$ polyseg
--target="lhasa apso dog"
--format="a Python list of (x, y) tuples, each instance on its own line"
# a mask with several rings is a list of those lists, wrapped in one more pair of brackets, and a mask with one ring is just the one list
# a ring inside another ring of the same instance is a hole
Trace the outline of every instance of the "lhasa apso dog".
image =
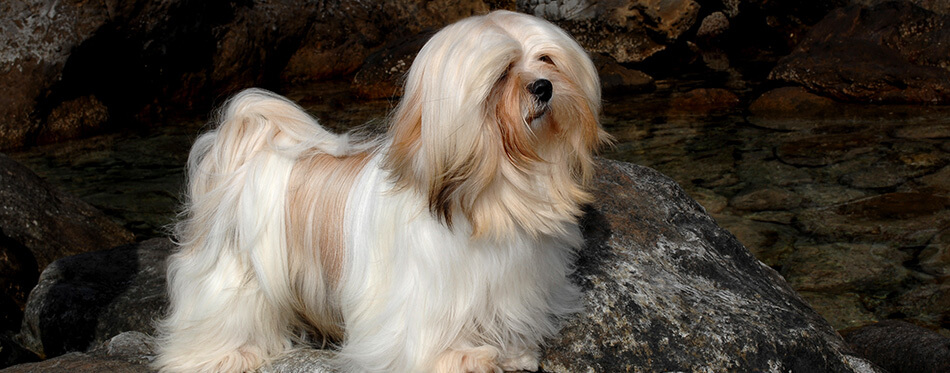
[(585, 51), (564, 31), (541, 19), (504, 10), (462, 20), (437, 32), (418, 54), (408, 74), (403, 97), (393, 113), (387, 134), (370, 140), (329, 133), (298, 106), (279, 95), (256, 89), (243, 91), (225, 104), (216, 127), (196, 140), (188, 162), (188, 199), (183, 221), (177, 227), (178, 252), (171, 257), (168, 272), (171, 308), (160, 326), (160, 353), (154, 364), (165, 372), (248, 372), (315, 336), (339, 346), (337, 362), (342, 370), (364, 372), (492, 372), (537, 369), (541, 340), (556, 333), (562, 317), (579, 309), (579, 290), (569, 281), (575, 250), (584, 243), (577, 222), (583, 204), (591, 199), (585, 188), (593, 172), (593, 152), (608, 137), (599, 125), (600, 95), (598, 75)]

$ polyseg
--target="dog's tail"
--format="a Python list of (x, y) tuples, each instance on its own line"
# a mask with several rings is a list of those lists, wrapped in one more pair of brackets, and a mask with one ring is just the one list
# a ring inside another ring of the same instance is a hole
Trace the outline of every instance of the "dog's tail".
[(351, 151), (347, 135), (336, 135), (319, 126), (315, 120), (297, 105), (283, 97), (261, 89), (248, 89), (234, 96), (220, 111), (216, 127), (198, 138), (191, 151), (187, 167), (188, 187), (183, 215), (174, 230), (180, 250), (169, 259), (168, 282), (171, 307), (166, 318), (159, 326), (162, 333), (162, 350), (155, 364), (165, 371), (242, 371), (254, 368), (269, 356), (273, 356), (289, 348), (294, 314), (283, 303), (291, 299), (285, 232), (285, 209), (288, 193), (288, 182), (296, 160), (304, 153), (316, 151), (342, 157)]

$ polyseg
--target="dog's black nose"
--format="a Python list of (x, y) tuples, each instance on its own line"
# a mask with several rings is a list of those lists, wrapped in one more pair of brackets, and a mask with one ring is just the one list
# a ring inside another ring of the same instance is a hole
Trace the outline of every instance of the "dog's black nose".
[(545, 79), (539, 79), (528, 85), (529, 92), (535, 96), (540, 102), (544, 103), (548, 102), (551, 98), (553, 93), (553, 88), (552, 84), (549, 80)]

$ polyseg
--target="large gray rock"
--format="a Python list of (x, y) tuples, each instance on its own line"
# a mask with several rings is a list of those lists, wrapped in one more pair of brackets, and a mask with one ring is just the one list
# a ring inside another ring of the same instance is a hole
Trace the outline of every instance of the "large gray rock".
[(101, 343), (124, 331), (138, 331), (150, 333), (154, 330), (154, 323), (162, 314), (167, 302), (165, 287), (166, 258), (172, 251), (173, 245), (166, 239), (153, 239), (141, 243), (64, 258), (53, 262), (42, 274), (28, 301), (21, 331), (19, 337), (25, 347), (42, 356), (51, 357), (74, 351), (84, 351)]
[(776, 272), (759, 261), (729, 233), (721, 228), (672, 180), (650, 169), (620, 162), (603, 161), (594, 187), (596, 201), (583, 219), (586, 246), (580, 253), (576, 277), (584, 290), (587, 301), (586, 311), (568, 323), (558, 339), (549, 344), (542, 364), (547, 372), (606, 371), (778, 371), (815, 372), (872, 371), (867, 363), (851, 355), (841, 338)]
[[(579, 253), (575, 280), (585, 291), (586, 310), (568, 321), (557, 339), (548, 342), (541, 365), (547, 372), (620, 371), (689, 371), (707, 369), (714, 371), (876, 371), (869, 363), (853, 356), (837, 333), (797, 295), (776, 272), (755, 259), (733, 236), (721, 228), (673, 181), (651, 169), (603, 159), (593, 188), (596, 199), (581, 221), (587, 244)], [(164, 307), (164, 259), (172, 249), (168, 240), (156, 239), (144, 243), (59, 260), (46, 271), (31, 298), (23, 336), (48, 354), (82, 351), (126, 330), (151, 332), (148, 320), (157, 317)], [(281, 358), (269, 369), (289, 373), (325, 369), (330, 352), (302, 350)], [(98, 357), (69, 354), (58, 359), (89, 361)]]

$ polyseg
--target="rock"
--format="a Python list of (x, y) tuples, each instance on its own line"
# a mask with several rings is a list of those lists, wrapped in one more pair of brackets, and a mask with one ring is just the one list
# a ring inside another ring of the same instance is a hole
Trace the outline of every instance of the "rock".
[(0, 228), (0, 290), (3, 295), (0, 299), (0, 331), (17, 329), (20, 325), (28, 294), (35, 285), (39, 275), (36, 261), (29, 249), (18, 242), (6, 236)]
[(825, 316), (829, 323), (837, 330), (852, 328), (867, 325), (878, 321), (879, 317), (870, 310), (868, 296), (858, 294), (851, 292), (835, 293), (804, 291), (798, 291), (801, 295), (816, 311)]
[(715, 216), (716, 222), (731, 233), (759, 260), (771, 267), (775, 268), (781, 266), (784, 262), (784, 258), (792, 251), (795, 238), (795, 232), (785, 224), (776, 224), (769, 222), (756, 221), (754, 216), (747, 215), (743, 217), (739, 217), (728, 215)]
[(750, 116), (749, 120), (754, 124), (762, 127), (786, 131), (811, 130), (829, 124), (829, 120), (808, 120), (812, 119), (824, 119), (840, 116), (840, 105), (831, 99), (813, 94), (801, 87), (783, 87), (771, 90), (758, 97), (749, 107)]
[(812, 28), (804, 39), (791, 54), (781, 59), (769, 75), (770, 79), (785, 81), (803, 85), (811, 91), (843, 101), (914, 103), (950, 103), (950, 71), (946, 67), (950, 62), (950, 16), (936, 14), (905, 1), (894, 1), (871, 6), (852, 5), (832, 12)]
[(167, 303), (164, 278), (166, 267), (165, 258), (171, 253), (173, 246), (167, 239), (153, 239), (137, 244), (122, 246), (113, 249), (67, 257), (53, 262), (42, 274), (36, 287), (30, 295), (20, 336), (25, 347), (43, 356), (50, 357), (57, 356), (73, 351), (81, 351), (105, 341), (124, 331), (152, 332), (154, 321), (160, 318)]
[(798, 207), (802, 201), (802, 197), (791, 191), (778, 188), (766, 188), (751, 191), (734, 197), (730, 202), (733, 207), (742, 210), (756, 211), (771, 210), (790, 210)]
[(932, 239), (919, 255), (919, 264), (922, 270), (927, 273), (939, 277), (945, 277), (950, 276), (950, 227), (935, 235)]
[[(547, 372), (620, 371), (628, 368), (643, 371), (689, 370), (698, 367), (711, 370), (876, 371), (868, 362), (850, 355), (844, 342), (778, 275), (753, 257), (732, 235), (717, 226), (696, 202), (689, 198), (673, 181), (650, 169), (603, 159), (594, 186), (595, 201), (581, 221), (587, 246), (579, 252), (575, 281), (584, 289), (585, 311), (567, 321), (559, 337), (549, 342), (543, 354), (542, 367)], [(171, 248), (167, 240), (157, 239), (138, 244), (59, 260), (48, 268), (29, 303), (28, 320), (36, 320), (35, 314), (45, 315), (47, 321), (27, 321), (23, 333), (49, 351), (83, 350), (124, 330), (150, 332), (151, 325), (141, 321), (156, 317), (163, 307), (163, 263)], [(148, 352), (140, 351), (125, 359), (103, 354), (101, 348), (84, 353), (71, 353), (42, 363), (12, 368), (14, 372), (65, 368), (80, 371), (141, 368)], [(279, 359), (267, 371), (306, 371), (323, 369), (331, 352), (300, 350)], [(55, 333), (68, 325), (69, 334)], [(145, 342), (129, 344), (148, 347)]]
[(907, 254), (887, 245), (834, 243), (818, 245), (797, 245), (784, 263), (782, 274), (796, 290), (803, 291), (831, 293), (842, 293), (848, 291), (863, 293), (877, 293), (884, 294), (896, 292), (909, 275), (909, 271), (901, 264), (911, 258)]
[(11, 333), (6, 332), (4, 333), (0, 333), (0, 369), (14, 365), (38, 361), (41, 359), (30, 351), (22, 347)]
[(423, 33), (407, 40), (396, 42), (369, 56), (362, 68), (358, 71), (353, 79), (353, 87), (357, 95), (365, 99), (378, 99), (402, 96), (402, 83), (416, 55), (434, 33)]
[(725, 89), (719, 88), (697, 88), (674, 96), (670, 103), (672, 115), (678, 114), (703, 115), (716, 112), (722, 112), (734, 109), (738, 105), (740, 101), (737, 95)]
[(80, 200), (57, 190), (45, 182), (30, 170), (0, 153), (0, 228), (6, 236), (22, 245), (30, 250), (36, 261), (37, 268), (41, 270), (54, 260), (66, 256), (112, 247), (132, 241), (132, 234), (112, 222), (99, 211)]
[(855, 133), (853, 134), (835, 134), (807, 137), (788, 141), (783, 143), (776, 148), (776, 155), (781, 161), (791, 165), (812, 167), (819, 166), (824, 166), (849, 160), (859, 155), (873, 151), (873, 147), (880, 139), (863, 133)]
[(699, 28), (697, 30), (697, 37), (700, 39), (711, 39), (719, 36), (729, 29), (729, 21), (727, 16), (722, 12), (713, 12), (704, 18), (701, 23)]
[[(1, 371), (5, 373), (89, 373), (110, 372), (131, 373), (154, 372), (148, 364), (157, 352), (153, 338), (140, 332), (131, 331), (121, 333), (97, 346), (86, 353), (74, 352), (36, 363), (23, 364)], [(333, 353), (327, 350), (311, 349), (297, 349), (277, 358), (256, 372), (261, 373), (300, 373), (335, 372), (331, 361)]]
[(75, 138), (101, 131), (109, 117), (109, 109), (93, 96), (85, 96), (64, 102), (49, 113), (46, 125), (38, 134), (37, 143), (52, 143), (66, 139)]
[(139, 332), (123, 332), (98, 346), (92, 349), (88, 353), (74, 352), (40, 362), (18, 365), (1, 371), (5, 373), (97, 373), (101, 372), (134, 373), (149, 372), (153, 371), (148, 365), (150, 357), (155, 354), (154, 343), (151, 337)]
[(0, 303), (5, 315), (3, 320), (4, 326), (18, 328), (21, 312), (26, 301), (26, 297), (35, 284), (40, 273), (50, 262), (59, 258), (115, 246), (133, 241), (132, 234), (110, 220), (101, 212), (77, 198), (55, 189), (27, 168), (0, 153), (0, 270), (0, 284), (4, 299)]
[(892, 315), (898, 315), (933, 328), (939, 327), (944, 331), (950, 327), (950, 282), (945, 277), (923, 282), (899, 295), (894, 302), (884, 305), (883, 312)]
[(905, 322), (894, 320), (888, 320), (854, 330), (843, 335), (845, 339), (859, 355), (864, 356), (869, 360), (891, 373), (944, 372), (950, 371), (950, 338), (921, 327)]
[(616, 94), (635, 93), (651, 91), (656, 88), (654, 80), (652, 77), (640, 71), (626, 68), (615, 61), (610, 57), (595, 53), (591, 56), (599, 75), (603, 92), (610, 94)]
[(950, 138), (950, 124), (946, 123), (935, 123), (931, 124), (923, 124), (915, 126), (901, 127), (896, 129), (893, 134), (895, 137), (909, 139), (933, 139)]
[(639, 62), (665, 49), (689, 30), (698, 19), (700, 5), (692, 0), (636, 0), (628, 2), (591, 2), (585, 1), (553, 2), (542, 0), (531, 0), (518, 3), (518, 11), (544, 18), (557, 24), (575, 37), (582, 47), (591, 52), (607, 54), (620, 63)]
[(921, 192), (897, 192), (882, 194), (855, 200), (838, 205), (805, 209), (799, 213), (796, 225), (802, 231), (817, 237), (833, 241), (890, 242), (900, 247), (920, 247), (926, 245), (938, 232), (939, 227), (946, 227), (950, 222), (950, 199), (943, 196)]
[(847, 355), (847, 349), (834, 331), (772, 270), (754, 258), (731, 234), (720, 228), (671, 180), (649, 169), (612, 161), (602, 161), (594, 187), (595, 203), (582, 220), (587, 246), (579, 252), (577, 280), (584, 290), (587, 307), (584, 313), (569, 321), (558, 337), (545, 350), (542, 369), (552, 372), (611, 371), (678, 371), (695, 369), (751, 371), (769, 370), (818, 371), (857, 371), (861, 360)]
[[(492, 9), (515, 9), (514, 1), (479, 1), (439, 0), (426, 2), (408, 1), (364, 2), (336, 1), (321, 2), (313, 16), (310, 27), (303, 36), (298, 49), (292, 53), (286, 66), (281, 73), (282, 80), (292, 82), (312, 81), (343, 76), (356, 72), (362, 66), (375, 69), (366, 59), (375, 53), (383, 52), (384, 56), (377, 56), (372, 60), (376, 62), (386, 58), (385, 53), (387, 48), (399, 44), (408, 39), (417, 39), (419, 34), (430, 34), (442, 27), (457, 20), (473, 15), (486, 13)], [(380, 91), (385, 95), (391, 95), (394, 91)], [(404, 58), (403, 53), (393, 58)]]
[(0, 149), (22, 145), (40, 127), (37, 118), (36, 107), (44, 94), (61, 79), (63, 69), (73, 49), (97, 30), (107, 21), (107, 14), (95, 7), (73, 2), (62, 3), (52, 0), (0, 2), (0, 49), (0, 118), (5, 118), (0, 123)]

